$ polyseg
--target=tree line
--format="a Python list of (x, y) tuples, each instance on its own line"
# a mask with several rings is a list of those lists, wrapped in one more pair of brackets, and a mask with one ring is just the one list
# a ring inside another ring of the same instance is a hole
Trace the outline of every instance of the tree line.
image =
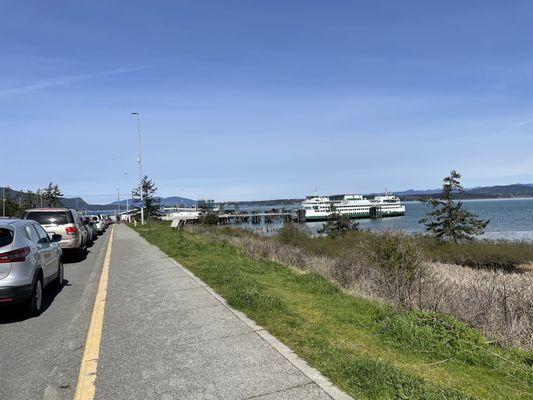
[[(25, 210), (32, 208), (43, 207), (62, 207), (64, 206), (61, 200), (63, 194), (58, 184), (51, 182), (46, 187), (35, 190), (15, 191), (9, 187), (1, 188), (0, 197), (4, 204), (0, 211), (6, 216), (15, 217), (21, 216)], [(140, 207), (140, 198), (141, 190), (143, 195), (144, 210), (148, 221), (153, 220), (161, 215), (160, 206), (161, 208), (160, 199), (155, 195), (158, 189), (154, 182), (145, 175), (140, 186), (133, 188), (132, 192), (136, 200), (134, 206)]]
[(2, 188), (2, 192), (1, 194), (4, 205), (3, 203), (2, 213), (5, 209), (5, 216), (19, 217), (26, 209), (40, 207), (62, 207), (61, 198), (63, 195), (59, 186), (51, 181), (47, 187), (37, 189), (36, 191), (29, 190), (17, 192), (8, 187)]

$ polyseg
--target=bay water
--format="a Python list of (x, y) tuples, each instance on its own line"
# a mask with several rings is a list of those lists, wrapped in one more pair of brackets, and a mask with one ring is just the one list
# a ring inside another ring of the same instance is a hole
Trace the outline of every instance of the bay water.
[[(482, 238), (493, 239), (522, 240), (533, 241), (533, 198), (526, 199), (502, 199), (480, 200), (463, 200), (464, 208), (478, 215), (481, 219), (491, 219)], [(431, 211), (431, 206), (426, 203), (418, 202), (405, 202), (406, 212), (404, 216), (384, 218), (375, 220), (367, 219), (359, 219), (360, 229), (368, 229), (372, 231), (395, 230), (402, 230), (409, 233), (423, 233), (426, 227), (418, 222), (427, 212)], [(277, 221), (270, 224), (245, 224), (246, 227), (267, 235), (272, 234), (281, 228), (283, 222)], [(297, 224), (299, 228), (307, 231), (312, 234), (316, 233), (324, 224), (316, 221)], [(287, 209), (298, 208), (298, 206), (289, 207), (280, 205), (260, 206), (241, 207), (242, 211), (258, 210), (265, 211), (273, 208), (280, 209)]]

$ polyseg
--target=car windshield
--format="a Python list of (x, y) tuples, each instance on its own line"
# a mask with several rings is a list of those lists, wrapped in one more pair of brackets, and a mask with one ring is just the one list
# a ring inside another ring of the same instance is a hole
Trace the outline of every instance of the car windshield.
[(13, 231), (4, 228), (0, 228), (0, 247), (6, 246), (12, 243), (13, 239), (14, 236)]
[(43, 225), (53, 225), (51, 224), (59, 225), (71, 223), (68, 217), (67, 212), (61, 211), (50, 211), (44, 212), (40, 211), (30, 212), (26, 215), (26, 219), (32, 220), (37, 222)]

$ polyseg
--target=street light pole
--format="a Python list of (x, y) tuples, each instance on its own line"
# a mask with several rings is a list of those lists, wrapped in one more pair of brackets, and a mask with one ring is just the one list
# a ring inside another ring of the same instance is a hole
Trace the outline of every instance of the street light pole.
[(137, 131), (138, 135), (137, 139), (138, 145), (137, 161), (139, 168), (139, 189), (141, 205), (141, 225), (144, 225), (144, 203), (142, 187), (143, 175), (142, 175), (141, 140), (140, 118), (140, 114), (136, 112), (131, 112), (132, 115), (136, 116), (137, 120)]

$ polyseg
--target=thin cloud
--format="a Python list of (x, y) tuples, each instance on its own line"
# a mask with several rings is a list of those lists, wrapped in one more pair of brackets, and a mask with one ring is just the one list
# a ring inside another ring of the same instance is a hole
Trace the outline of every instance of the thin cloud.
[(533, 120), (526, 120), (528, 121), (523, 121), (515, 123), (511, 126), (514, 128), (521, 127), (527, 125), (528, 125), (533, 122)]
[(116, 75), (134, 72), (145, 69), (145, 67), (136, 67), (134, 68), (120, 68), (96, 73), (80, 75), (74, 75), (45, 80), (31, 84), (21, 86), (12, 88), (0, 89), (0, 95), (4, 95), (23, 94), (60, 86), (67, 86), (71, 84), (105, 76)]

